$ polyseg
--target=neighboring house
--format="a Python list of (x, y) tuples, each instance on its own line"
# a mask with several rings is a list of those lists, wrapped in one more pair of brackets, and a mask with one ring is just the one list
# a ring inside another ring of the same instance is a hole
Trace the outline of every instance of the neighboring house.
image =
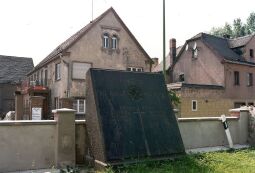
[(0, 117), (5, 115), (8, 111), (14, 111), (15, 109), (15, 98), (14, 94), (16, 90), (20, 85), (22, 80), (26, 79), (26, 74), (34, 68), (32, 67), (34, 67), (32, 58), (17, 57), (0, 55)]
[(234, 39), (224, 38), (218, 37), (204, 33), (201, 33), (186, 41), (186, 42), (175, 56), (176, 49), (175, 46), (176, 42), (174, 38), (170, 40), (170, 44), (171, 50), (169, 54), (170, 59), (167, 65), (169, 83), (168, 88), (177, 91), (177, 93), (181, 98), (181, 103), (179, 107), (179, 116), (183, 117), (206, 116), (219, 116), (222, 114), (229, 114), (229, 109), (239, 107), (242, 105), (254, 105), (255, 97), (254, 74), (255, 76), (255, 58), (254, 54), (255, 46), (255, 35), (250, 35)]
[(55, 49), (32, 70), (28, 75), (31, 84), (36, 83), (47, 87), (50, 91), (49, 110), (64, 107), (74, 108), (77, 112), (77, 116), (84, 117), (86, 111), (85, 108), (86, 101), (85, 94), (85, 85), (86, 81), (85, 76), (89, 68), (98, 68), (124, 70), (140, 72), (150, 72), (152, 67), (153, 61), (145, 51), (112, 7), (101, 15), (61, 44)]

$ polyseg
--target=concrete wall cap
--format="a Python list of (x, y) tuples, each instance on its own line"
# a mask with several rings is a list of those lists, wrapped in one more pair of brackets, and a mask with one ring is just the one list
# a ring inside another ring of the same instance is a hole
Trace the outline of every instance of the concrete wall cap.
[(52, 113), (65, 112), (75, 112), (77, 111), (73, 109), (63, 108), (62, 109), (58, 109), (52, 110)]
[(249, 107), (246, 106), (242, 107), (233, 109), (229, 109), (229, 112), (236, 112), (245, 111), (249, 111)]

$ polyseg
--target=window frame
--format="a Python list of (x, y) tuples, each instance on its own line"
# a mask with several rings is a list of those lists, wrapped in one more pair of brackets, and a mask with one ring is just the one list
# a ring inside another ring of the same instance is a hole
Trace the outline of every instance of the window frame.
[(143, 72), (143, 70), (144, 72), (143, 67), (127, 67), (127, 71), (138, 72)]
[(115, 35), (113, 35), (111, 39), (112, 43), (111, 41), (112, 45), (111, 43), (111, 48), (115, 50), (118, 49), (118, 37)]
[(103, 47), (104, 49), (108, 49), (110, 46), (110, 42), (109, 44), (110, 40), (109, 42), (110, 38), (110, 37), (108, 33), (103, 33)]
[(182, 74), (179, 74), (179, 82), (185, 82), (185, 77), (184, 73), (180, 73)]
[(250, 49), (249, 53), (250, 57), (250, 58), (254, 58), (254, 53), (253, 49)]
[(55, 79), (56, 81), (61, 80), (61, 63), (56, 63), (55, 66)]
[[(75, 99), (74, 102), (76, 102), (76, 109), (74, 105), (75, 105), (73, 102), (73, 109), (76, 110), (76, 114), (85, 114), (86, 112), (86, 99), (84, 99), (78, 98), (80, 99)], [(81, 112), (80, 109), (80, 101), (83, 101), (84, 106), (83, 109), (85, 111)]]
[(239, 86), (240, 84), (240, 72), (238, 71), (234, 71), (234, 84), (235, 86)]
[[(192, 100), (191, 103), (191, 107), (192, 111), (197, 111), (198, 109), (198, 107), (197, 100)], [(194, 102), (195, 104), (195, 110), (194, 107)]]
[(253, 73), (247, 73), (247, 86), (253, 86)]

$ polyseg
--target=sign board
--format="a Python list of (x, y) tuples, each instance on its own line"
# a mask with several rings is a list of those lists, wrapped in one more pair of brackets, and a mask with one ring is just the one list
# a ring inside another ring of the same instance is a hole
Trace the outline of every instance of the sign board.
[(75, 79), (85, 79), (85, 75), (91, 66), (91, 64), (90, 63), (74, 62), (73, 63), (72, 74), (72, 78)]
[(42, 108), (33, 107), (32, 110), (32, 120), (41, 120), (42, 114)]
[(87, 89), (86, 94), (86, 119), (89, 139), (91, 142), (91, 150), (94, 158), (98, 161), (109, 164), (128, 160), (145, 158), (149, 157), (154, 158), (162, 158), (178, 154), (182, 154), (185, 152), (183, 143), (175, 115), (170, 103), (169, 96), (164, 79), (162, 74), (156, 73), (132, 72), (112, 70), (94, 69), (90, 69), (86, 78)]

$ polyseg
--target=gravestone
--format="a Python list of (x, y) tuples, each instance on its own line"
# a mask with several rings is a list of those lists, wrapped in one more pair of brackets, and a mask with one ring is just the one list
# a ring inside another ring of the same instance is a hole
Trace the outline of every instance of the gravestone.
[(171, 106), (165, 82), (162, 74), (154, 73), (148, 73), (95, 69), (91, 68), (87, 73), (86, 82), (86, 122), (88, 133), (92, 154), (96, 163), (105, 164), (114, 164), (137, 159), (148, 158), (163, 158), (184, 153), (185, 152), (183, 143), (175, 115)]

